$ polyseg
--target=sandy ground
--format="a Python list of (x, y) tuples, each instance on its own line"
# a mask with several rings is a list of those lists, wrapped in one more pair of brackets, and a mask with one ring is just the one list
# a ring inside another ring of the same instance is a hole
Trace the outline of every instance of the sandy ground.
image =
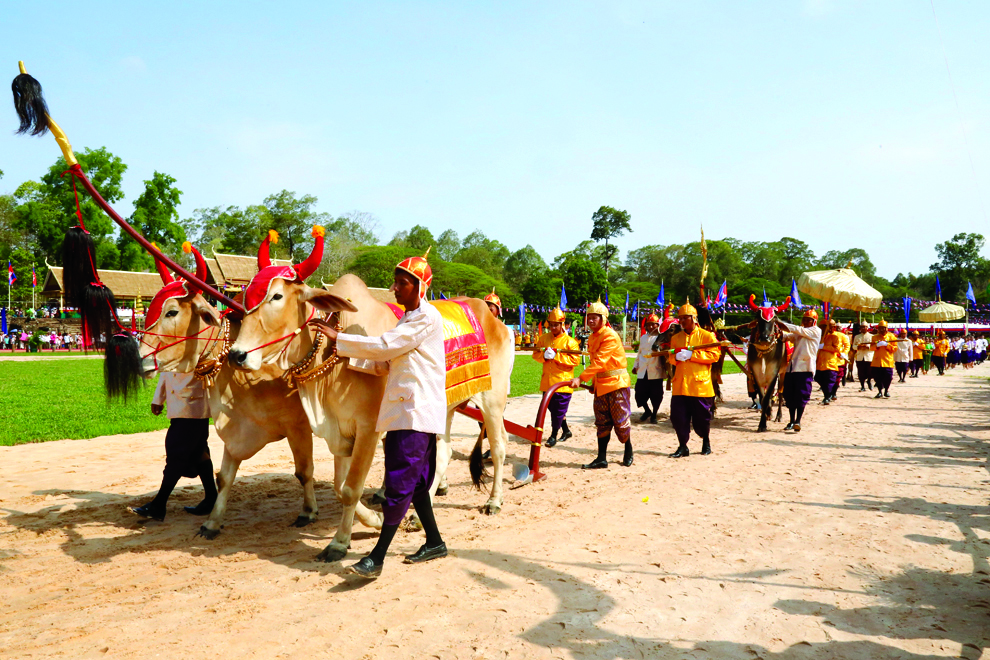
[[(570, 419), (577, 436), (546, 452), (547, 481), (508, 492), (503, 513), (490, 519), (477, 511), (486, 497), (470, 487), (466, 462), (476, 425), (459, 420), (449, 495), (439, 499), (437, 516), (452, 556), (419, 567), (402, 565), (400, 555), (420, 546), (421, 534), (402, 531), (396, 538), (382, 578), (369, 584), (342, 574), (342, 567), (369, 551), (377, 537), (361, 527), (345, 564), (320, 564), (313, 560), (332, 535), (339, 508), (329, 484), (333, 468), (325, 446), (316, 447), (320, 521), (304, 529), (290, 528), (302, 501), (285, 444), (272, 445), (241, 468), (223, 533), (213, 542), (195, 536), (200, 522), (180, 509), (199, 500), (201, 488), (190, 481), (173, 496), (166, 522), (141, 524), (125, 507), (146, 501), (156, 491), (163, 459), (163, 432), (0, 448), (0, 655), (5, 657), (188, 658), (742, 658), (746, 659), (990, 657), (990, 521), (987, 461), (990, 366), (895, 384), (893, 399), (876, 401), (850, 386), (841, 391), (838, 405), (809, 407), (802, 433), (756, 432), (757, 414), (747, 410), (742, 376), (727, 376), (726, 398), (713, 430), (714, 456), (668, 459), (677, 442), (668, 424), (635, 426), (636, 465), (586, 473), (577, 468), (594, 453), (590, 398), (576, 394)], [(509, 418), (530, 424), (538, 400), (526, 396), (510, 402)], [(529, 449), (518, 441), (509, 448), (513, 461), (524, 461)], [(377, 485), (383, 472), (379, 456), (370, 482)]]

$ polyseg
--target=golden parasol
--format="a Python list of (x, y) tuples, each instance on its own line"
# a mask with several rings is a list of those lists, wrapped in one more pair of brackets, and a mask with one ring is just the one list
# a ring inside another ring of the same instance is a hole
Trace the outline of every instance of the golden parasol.
[(832, 305), (850, 310), (871, 313), (876, 311), (882, 303), (882, 294), (856, 275), (854, 271), (848, 267), (829, 270), (802, 273), (797, 282), (798, 290)]
[(956, 320), (965, 317), (966, 312), (963, 307), (938, 300), (935, 303), (919, 312), (919, 319), (924, 322), (943, 322)]

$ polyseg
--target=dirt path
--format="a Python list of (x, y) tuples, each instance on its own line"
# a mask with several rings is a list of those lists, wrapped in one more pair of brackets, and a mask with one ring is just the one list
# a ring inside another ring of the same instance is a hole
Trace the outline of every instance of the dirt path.
[[(458, 420), (450, 493), (438, 501), (437, 517), (453, 556), (422, 566), (405, 566), (399, 556), (420, 546), (421, 534), (399, 532), (381, 580), (366, 584), (340, 574), (343, 566), (312, 561), (332, 535), (339, 508), (329, 485), (333, 470), (325, 445), (316, 447), (320, 521), (305, 529), (289, 528), (302, 500), (285, 444), (271, 446), (242, 466), (222, 535), (212, 542), (196, 537), (199, 522), (180, 509), (199, 500), (200, 488), (190, 481), (173, 496), (166, 522), (141, 525), (125, 506), (146, 501), (156, 489), (163, 462), (163, 432), (0, 448), (0, 655), (5, 657), (188, 658), (742, 658), (749, 659), (990, 657), (990, 521), (987, 458), (990, 366), (895, 384), (893, 399), (877, 401), (846, 386), (836, 406), (810, 406), (802, 433), (755, 433), (756, 413), (746, 410), (743, 377), (727, 376), (726, 400), (713, 429), (714, 456), (668, 459), (676, 444), (670, 425), (635, 425), (636, 465), (588, 473), (576, 468), (593, 454), (590, 399), (582, 392), (572, 402), (573, 439), (546, 452), (547, 481), (507, 493), (505, 509), (494, 519), (477, 512), (486, 497), (470, 488), (466, 460), (477, 426)], [(509, 418), (531, 424), (536, 397), (513, 399)], [(346, 565), (371, 549), (376, 536), (360, 527)], [(509, 449), (515, 461), (524, 461), (528, 448), (518, 442)], [(380, 456), (370, 483), (382, 479)]]

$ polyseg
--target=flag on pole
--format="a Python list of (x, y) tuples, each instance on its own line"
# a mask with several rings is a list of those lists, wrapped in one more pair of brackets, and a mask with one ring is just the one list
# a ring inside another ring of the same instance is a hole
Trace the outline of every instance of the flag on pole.
[(906, 327), (909, 323), (911, 304), (911, 297), (903, 297), (904, 313), (905, 317), (905, 321)]
[(631, 314), (631, 316), (633, 321), (637, 320), (638, 306), (638, 300), (632, 309)]
[(605, 295), (605, 299), (604, 303), (607, 308), (609, 307), (609, 297), (608, 290), (606, 290)]
[(767, 297), (767, 295), (765, 289), (765, 285), (763, 288), (763, 302), (762, 306), (766, 307), (770, 306), (770, 303)]
[(32, 286), (35, 287), (37, 286), (37, 278), (35, 268), (36, 267), (32, 266)]
[(521, 302), (519, 306), (519, 317), (520, 335), (524, 332), (525, 321), (526, 317), (525, 312), (525, 303)]
[(5, 334), (8, 332), (7, 319), (7, 308), (0, 308), (0, 333)]
[(938, 275), (936, 275), (936, 281), (935, 285), (936, 295), (936, 299), (940, 300), (941, 296), (941, 287)]
[(629, 313), (629, 294), (627, 289), (626, 299), (624, 309), (624, 315), (628, 315)]
[(447, 298), (443, 292), (440, 292), (440, 299), (443, 300), (447, 300)]
[(17, 279), (10, 261), (8, 259), (8, 286), (12, 286)]
[(801, 300), (799, 292), (796, 285), (796, 281), (792, 277), (792, 287), (790, 295), (792, 303), (792, 305), (798, 309), (803, 309), (803, 304)]
[(562, 283), (559, 306), (562, 310), (566, 308), (568, 300), (567, 299), (564, 284)]
[(970, 301), (976, 305), (976, 299), (974, 290), (972, 286), (971, 282), (968, 282), (968, 288), (966, 294), (966, 299)]
[(724, 280), (723, 283), (718, 291), (715, 302), (715, 307), (720, 307), (726, 304), (727, 300), (727, 280)]
[(665, 307), (665, 299), (664, 282), (662, 281), (659, 294), (657, 298), (656, 303), (661, 306), (661, 309)]

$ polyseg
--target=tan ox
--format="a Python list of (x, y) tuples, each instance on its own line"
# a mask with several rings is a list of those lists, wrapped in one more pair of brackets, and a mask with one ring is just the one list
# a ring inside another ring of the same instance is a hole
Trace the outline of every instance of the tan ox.
[[(312, 288), (297, 280), (273, 279), (262, 301), (244, 317), (239, 337), (231, 348), (229, 360), (239, 368), (255, 372), (273, 364), (283, 371), (301, 362), (311, 351), (316, 333), (306, 322), (318, 311), (337, 314), (343, 332), (377, 337), (397, 324), (397, 319), (388, 306), (372, 297), (363, 281), (354, 275), (344, 275), (328, 290)], [(375, 429), (386, 380), (384, 375), (375, 375), (348, 367), (345, 358), (321, 376), (299, 383), (300, 397), (314, 434), (325, 439), (335, 456), (335, 487), (344, 507), (344, 515), (335, 537), (318, 558), (335, 562), (345, 556), (350, 542), (354, 512), (361, 510), (360, 500), (380, 436)], [(485, 418), (494, 466), (494, 480), (491, 495), (483, 510), (490, 514), (499, 513), (503, 502), (502, 475), (507, 435), (504, 427), (503, 416), (514, 354), (511, 334), (503, 323), (492, 317), (483, 301), (471, 298), (469, 304), (485, 331), (492, 374), (492, 390), (473, 396)], [(437, 470), (431, 494), (443, 478), (451, 455), (450, 425), (456, 403), (448, 409), (447, 430), (437, 452)], [(324, 346), (312, 365), (324, 363), (331, 355), (331, 348)], [(471, 470), (476, 484), (480, 483), (480, 471)], [(373, 526), (380, 528), (380, 517)]]
[[(224, 361), (206, 389), (215, 428), (224, 445), (224, 453), (218, 477), (218, 497), (210, 516), (200, 529), (199, 534), (212, 540), (220, 533), (230, 492), (240, 463), (252, 457), (267, 444), (287, 438), (294, 460), (296, 476), (303, 488), (303, 508), (293, 525), (297, 527), (305, 526), (317, 518), (318, 507), (315, 495), (312, 433), (306, 420), (297, 390), (276, 377), (275, 368), (267, 368), (257, 373), (247, 373), (233, 368)], [(160, 320), (155, 326), (154, 333), (144, 335), (141, 352), (146, 372), (158, 371), (192, 372), (199, 363), (207, 361), (223, 347), (220, 314), (197, 293), (181, 298), (168, 298), (163, 304)], [(236, 339), (239, 323), (230, 322), (230, 340)], [(176, 337), (190, 337), (184, 341), (176, 341)]]

